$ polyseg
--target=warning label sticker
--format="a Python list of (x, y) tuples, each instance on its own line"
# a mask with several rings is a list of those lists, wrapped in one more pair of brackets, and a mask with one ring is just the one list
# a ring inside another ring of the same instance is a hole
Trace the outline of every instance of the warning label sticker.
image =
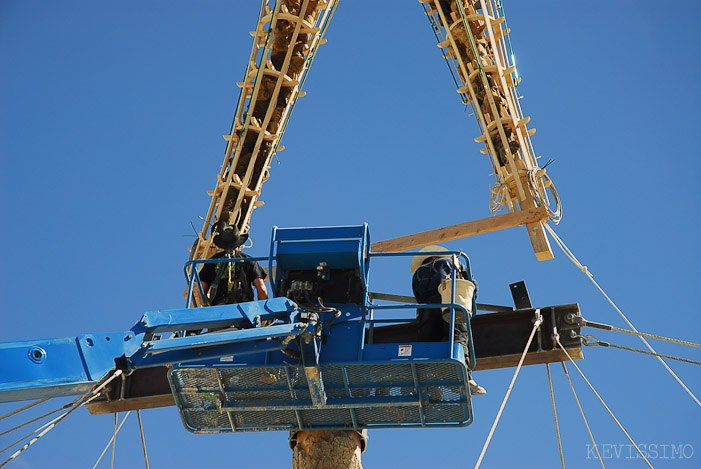
[(398, 350), (398, 356), (403, 357), (413, 356), (412, 355), (412, 345), (399, 345)]

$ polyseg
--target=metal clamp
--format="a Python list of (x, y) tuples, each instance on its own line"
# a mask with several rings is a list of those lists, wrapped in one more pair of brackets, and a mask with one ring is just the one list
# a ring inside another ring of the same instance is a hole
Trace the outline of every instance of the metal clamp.
[(606, 347), (610, 345), (608, 342), (601, 341), (590, 335), (583, 336), (579, 334), (578, 335), (575, 331), (571, 331), (570, 336), (573, 338), (579, 338), (582, 344), (589, 347), (598, 346), (602, 346)]

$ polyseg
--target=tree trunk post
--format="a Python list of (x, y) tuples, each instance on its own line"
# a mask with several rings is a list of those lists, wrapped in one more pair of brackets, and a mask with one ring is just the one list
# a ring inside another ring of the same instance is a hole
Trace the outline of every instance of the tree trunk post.
[(358, 432), (353, 430), (327, 431), (303, 431), (292, 433), (290, 437), (290, 445), (293, 451), (293, 458), (292, 469), (362, 469), (361, 456), (367, 445), (367, 431)]

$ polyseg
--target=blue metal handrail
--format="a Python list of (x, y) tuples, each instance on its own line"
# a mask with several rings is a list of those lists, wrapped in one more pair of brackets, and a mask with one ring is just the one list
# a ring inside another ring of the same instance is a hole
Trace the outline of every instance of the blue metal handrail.
[[(448, 336), (449, 350), (453, 350), (455, 341), (454, 334), (456, 315), (456, 309), (464, 312), (466, 317), (468, 337), (468, 369), (473, 370), (476, 364), (471, 324), (471, 315), (476, 309), (476, 293), (472, 299), (472, 313), (461, 305), (455, 303), (457, 270), (455, 265), (451, 263), (451, 303), (431, 304), (409, 303), (396, 305), (378, 306), (369, 304), (367, 299), (368, 287), (364, 280), (368, 275), (369, 258), (376, 257), (412, 257), (417, 255), (434, 256), (450, 256), (455, 255), (464, 260), (468, 281), (474, 282), (471, 270), (470, 258), (462, 251), (409, 251), (407, 252), (381, 253), (369, 252), (361, 264), (364, 271), (362, 275), (365, 294), (365, 303), (369, 311), (374, 310), (396, 310), (424, 308), (450, 308), (449, 338)], [(273, 243), (271, 243), (271, 251), (269, 257), (224, 258), (193, 260), (186, 262), (184, 266), (184, 273), (188, 284), (186, 309), (196, 302), (193, 294), (196, 283), (202, 299), (205, 298), (197, 266), (203, 264), (240, 262), (245, 261), (254, 261), (267, 262), (270, 272), (273, 266), (274, 254)], [(363, 330), (367, 324), (372, 328), (375, 323), (384, 322), (388, 323), (395, 322), (399, 323), (412, 321), (416, 318), (384, 319), (369, 319), (364, 315), (356, 320), (363, 324)], [(369, 246), (369, 236), (367, 225), (363, 225), (363, 236)], [(274, 297), (275, 287), (273, 287), (269, 297)], [(273, 240), (278, 228), (273, 227)], [(365, 345), (363, 335), (361, 347)], [(271, 282), (274, 281), (271, 274)]]
[[(419, 307), (424, 308), (450, 308), (450, 314), (451, 318), (449, 326), (449, 349), (452, 350), (454, 345), (455, 313), (456, 307), (465, 312), (467, 325), (469, 352), (468, 368), (471, 370), (475, 369), (476, 363), (472, 333), (470, 312), (460, 305), (455, 303), (456, 275), (456, 269), (455, 265), (451, 263), (451, 303), (447, 304), (416, 304), (396, 306), (371, 306), (370, 309), (396, 309), (415, 308)], [(467, 280), (474, 283), (474, 278), (471, 271), (471, 264), (468, 256), (462, 251), (406, 251), (404, 252), (378, 253), (369, 252), (368, 257), (407, 257), (419, 255), (432, 256), (438, 256), (455, 255), (465, 260), (465, 264), (467, 276)], [(472, 312), (476, 311), (476, 294), (474, 294), (472, 300)]]

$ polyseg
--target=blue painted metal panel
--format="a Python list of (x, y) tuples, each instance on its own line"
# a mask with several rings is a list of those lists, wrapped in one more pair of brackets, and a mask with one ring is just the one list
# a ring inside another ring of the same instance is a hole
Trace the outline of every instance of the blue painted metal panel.
[[(38, 388), (61, 387), (61, 396), (69, 392), (72, 386), (79, 385), (81, 390), (89, 386), (91, 381), (74, 338), (17, 342), (0, 344), (0, 375), (2, 379), (0, 383), (0, 402), (28, 399), (36, 397), (32, 391)], [(38, 359), (32, 359), (35, 353)]]
[(451, 359), (464, 363), (463, 353), (463, 349), (461, 345), (457, 343), (452, 344), (452, 353), (449, 353), (451, 346), (450, 342), (406, 342), (408, 343), (386, 344), (366, 344), (363, 349), (363, 360), (369, 362), (373, 361), (416, 360), (438, 360)]
[(351, 321), (334, 323), (329, 329), (326, 337), (325, 344), (321, 347), (320, 362), (327, 363), (353, 361), (357, 359), (358, 351), (361, 347), (362, 339), (365, 329), (360, 321)]
[(0, 402), (81, 394), (88, 390), (114, 367), (116, 358), (133, 352), (138, 349), (139, 340), (129, 331), (119, 333), (86, 335), (77, 337), (7, 343), (0, 344)]
[(366, 224), (357, 226), (324, 227), (314, 228), (273, 228), (270, 253), (270, 266), (274, 260), (276, 264), (276, 270), (271, 282), (274, 292), (278, 288), (279, 279), (284, 277), (289, 270), (307, 270), (314, 269), (322, 262), (326, 262), (330, 268), (345, 269), (358, 269), (358, 273), (367, 296), (367, 288), (369, 264), (367, 255), (369, 251), (370, 241), (368, 226)]
[(225, 327), (229, 325), (236, 325), (248, 327), (256, 323), (257, 317), (261, 320), (269, 320), (278, 318), (289, 320), (291, 315), (298, 311), (295, 303), (283, 297), (266, 300), (235, 304), (208, 307), (195, 309), (185, 309), (149, 312), (144, 314), (140, 323), (146, 331), (153, 333), (171, 332), (171, 331), (217, 328)]
[(276, 233), (274, 239), (279, 240), (303, 240), (341, 238), (361, 238), (365, 236), (367, 231), (367, 224), (363, 225), (339, 226), (292, 228), (280, 228), (276, 227)]
[(360, 268), (358, 257), (361, 242), (357, 240), (333, 240), (320, 242), (309, 242), (279, 243), (277, 250), (277, 265), (280, 270), (311, 270), (316, 268), (321, 262), (325, 262), (329, 268), (338, 269), (356, 269)]
[[(149, 312), (129, 331), (104, 334), (91, 334), (67, 338), (7, 343), (0, 344), (0, 402), (81, 394), (87, 391), (114, 367), (116, 359), (125, 358), (121, 365), (133, 368), (190, 362), (235, 355), (255, 354), (283, 349), (287, 341), (303, 332), (308, 325), (300, 323), (290, 323), (298, 311), (294, 303), (284, 297), (270, 300), (206, 308)], [(204, 328), (240, 323), (249, 324), (272, 319), (281, 319), (289, 323), (265, 328), (254, 328), (237, 331), (215, 333), (189, 337), (169, 338), (143, 343), (144, 334)]]
[(288, 337), (294, 337), (300, 334), (301, 330), (305, 329), (306, 325), (302, 323), (277, 325), (266, 327), (261, 327), (239, 330), (221, 331), (207, 334), (203, 334), (144, 343), (141, 353), (145, 355), (152, 355), (168, 351), (173, 351), (244, 342), (251, 343), (258, 340)]
[[(251, 363), (265, 363), (265, 352), (279, 351), (285, 347), (285, 339), (278, 339), (264, 340), (253, 343), (229, 343), (205, 347), (162, 352), (154, 355), (137, 354), (131, 357), (129, 361), (134, 368), (143, 368), (156, 366), (185, 364), (200, 367), (212, 367), (218, 364), (239, 361), (243, 361)], [(255, 358), (249, 358), (252, 354)]]

